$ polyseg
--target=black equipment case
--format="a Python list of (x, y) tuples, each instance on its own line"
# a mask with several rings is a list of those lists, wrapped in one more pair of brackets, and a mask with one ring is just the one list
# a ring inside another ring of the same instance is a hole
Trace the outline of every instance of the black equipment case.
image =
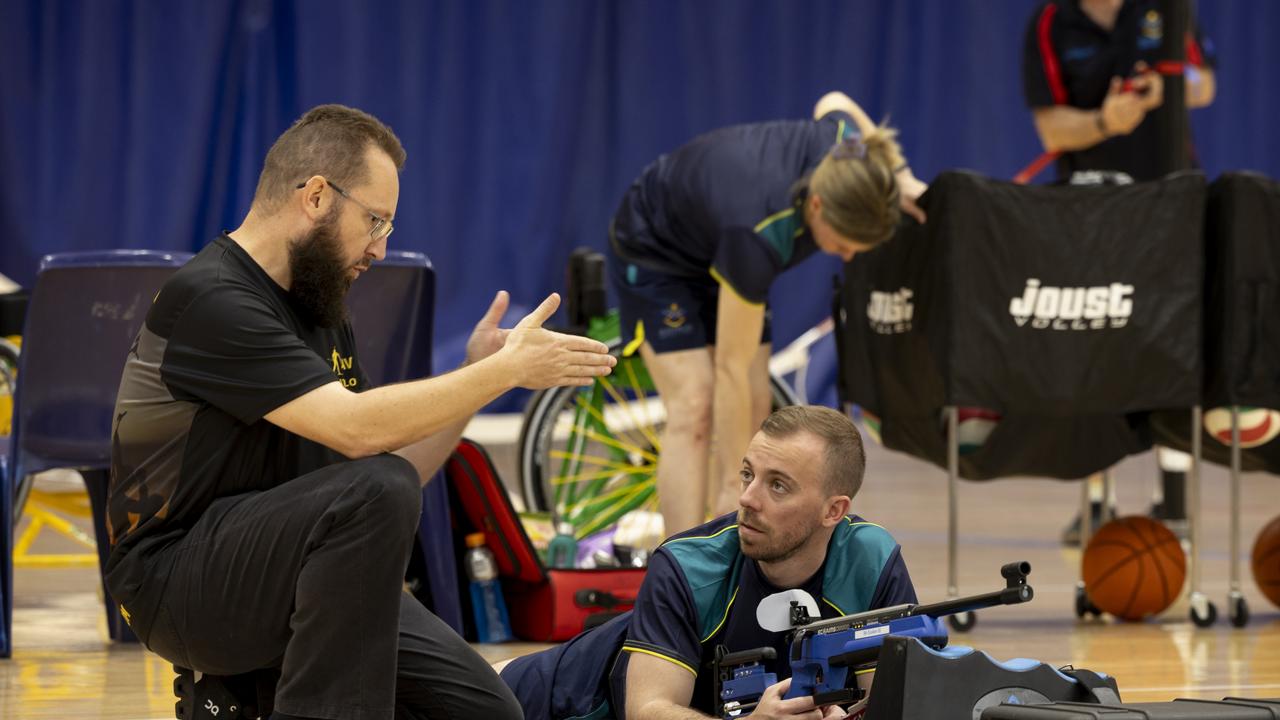
[(1249, 699), (1228, 697), (1220, 701), (1181, 699), (1170, 702), (1115, 705), (1103, 705), (1083, 703), (1056, 703), (1044, 705), (1002, 705), (989, 708), (982, 712), (981, 720), (1280, 720), (1280, 699)]

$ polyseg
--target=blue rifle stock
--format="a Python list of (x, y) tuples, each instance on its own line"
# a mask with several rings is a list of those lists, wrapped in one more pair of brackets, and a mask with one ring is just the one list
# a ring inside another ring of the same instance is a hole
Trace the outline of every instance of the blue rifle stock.
[[(1024, 603), (1034, 598), (1033, 588), (1025, 583), (1031, 565), (1025, 561), (1003, 565), (1001, 572), (1007, 584), (1003, 590), (926, 605), (905, 604), (824, 620), (812, 619), (804, 607), (793, 600), (791, 610), (790, 664), (793, 681), (785, 697), (813, 696), (816, 706), (849, 704), (861, 700), (862, 692), (853, 680), (857, 669), (874, 667), (883, 641), (889, 635), (915, 637), (936, 650), (946, 646), (949, 634), (939, 617), (995, 606)], [(767, 672), (764, 662), (775, 659), (775, 649), (767, 647), (730, 653), (722, 646), (716, 649), (715, 673), (716, 706), (722, 719), (747, 716), (757, 705), (765, 689), (777, 682), (776, 674)]]

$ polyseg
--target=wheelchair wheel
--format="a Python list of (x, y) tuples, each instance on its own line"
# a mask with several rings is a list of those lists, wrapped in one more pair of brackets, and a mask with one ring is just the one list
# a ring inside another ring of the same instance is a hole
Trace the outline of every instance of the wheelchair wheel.
[[(626, 513), (641, 509), (657, 510), (655, 474), (660, 448), (659, 438), (667, 414), (639, 355), (620, 359), (612, 374), (587, 387), (558, 387), (537, 392), (527, 406), (519, 440), (519, 461), (522, 496), (529, 511), (546, 512), (554, 510), (558, 518), (571, 524), (578, 539), (612, 526)], [(783, 380), (770, 376), (774, 408), (796, 403), (794, 395)], [(619, 356), (621, 347), (612, 342), (609, 350)]]
[(0, 336), (0, 437), (9, 436), (12, 431), (13, 404), (16, 388), (16, 376), (19, 363), (20, 350), (16, 344)]

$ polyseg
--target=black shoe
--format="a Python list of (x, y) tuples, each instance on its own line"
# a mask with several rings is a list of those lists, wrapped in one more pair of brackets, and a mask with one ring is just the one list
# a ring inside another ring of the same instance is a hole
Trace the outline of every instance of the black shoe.
[[(1073, 547), (1079, 547), (1081, 542), (1081, 519), (1078, 513), (1061, 533), (1061, 541), (1064, 546)], [(1103, 506), (1101, 501), (1090, 502), (1091, 527), (1094, 532), (1102, 525)], [(1113, 506), (1108, 513), (1110, 517), (1115, 517), (1115, 509)]]

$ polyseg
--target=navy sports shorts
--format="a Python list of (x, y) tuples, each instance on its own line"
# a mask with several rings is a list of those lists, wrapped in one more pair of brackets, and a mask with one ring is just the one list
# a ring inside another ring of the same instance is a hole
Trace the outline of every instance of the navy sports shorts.
[[(718, 303), (720, 286), (709, 273), (704, 279), (676, 276), (645, 268), (623, 259), (611, 252), (608, 258), (611, 282), (618, 295), (623, 346), (627, 346), (637, 337), (641, 337), (658, 353), (695, 349), (715, 344)], [(760, 343), (771, 342), (770, 314), (767, 308)]]

